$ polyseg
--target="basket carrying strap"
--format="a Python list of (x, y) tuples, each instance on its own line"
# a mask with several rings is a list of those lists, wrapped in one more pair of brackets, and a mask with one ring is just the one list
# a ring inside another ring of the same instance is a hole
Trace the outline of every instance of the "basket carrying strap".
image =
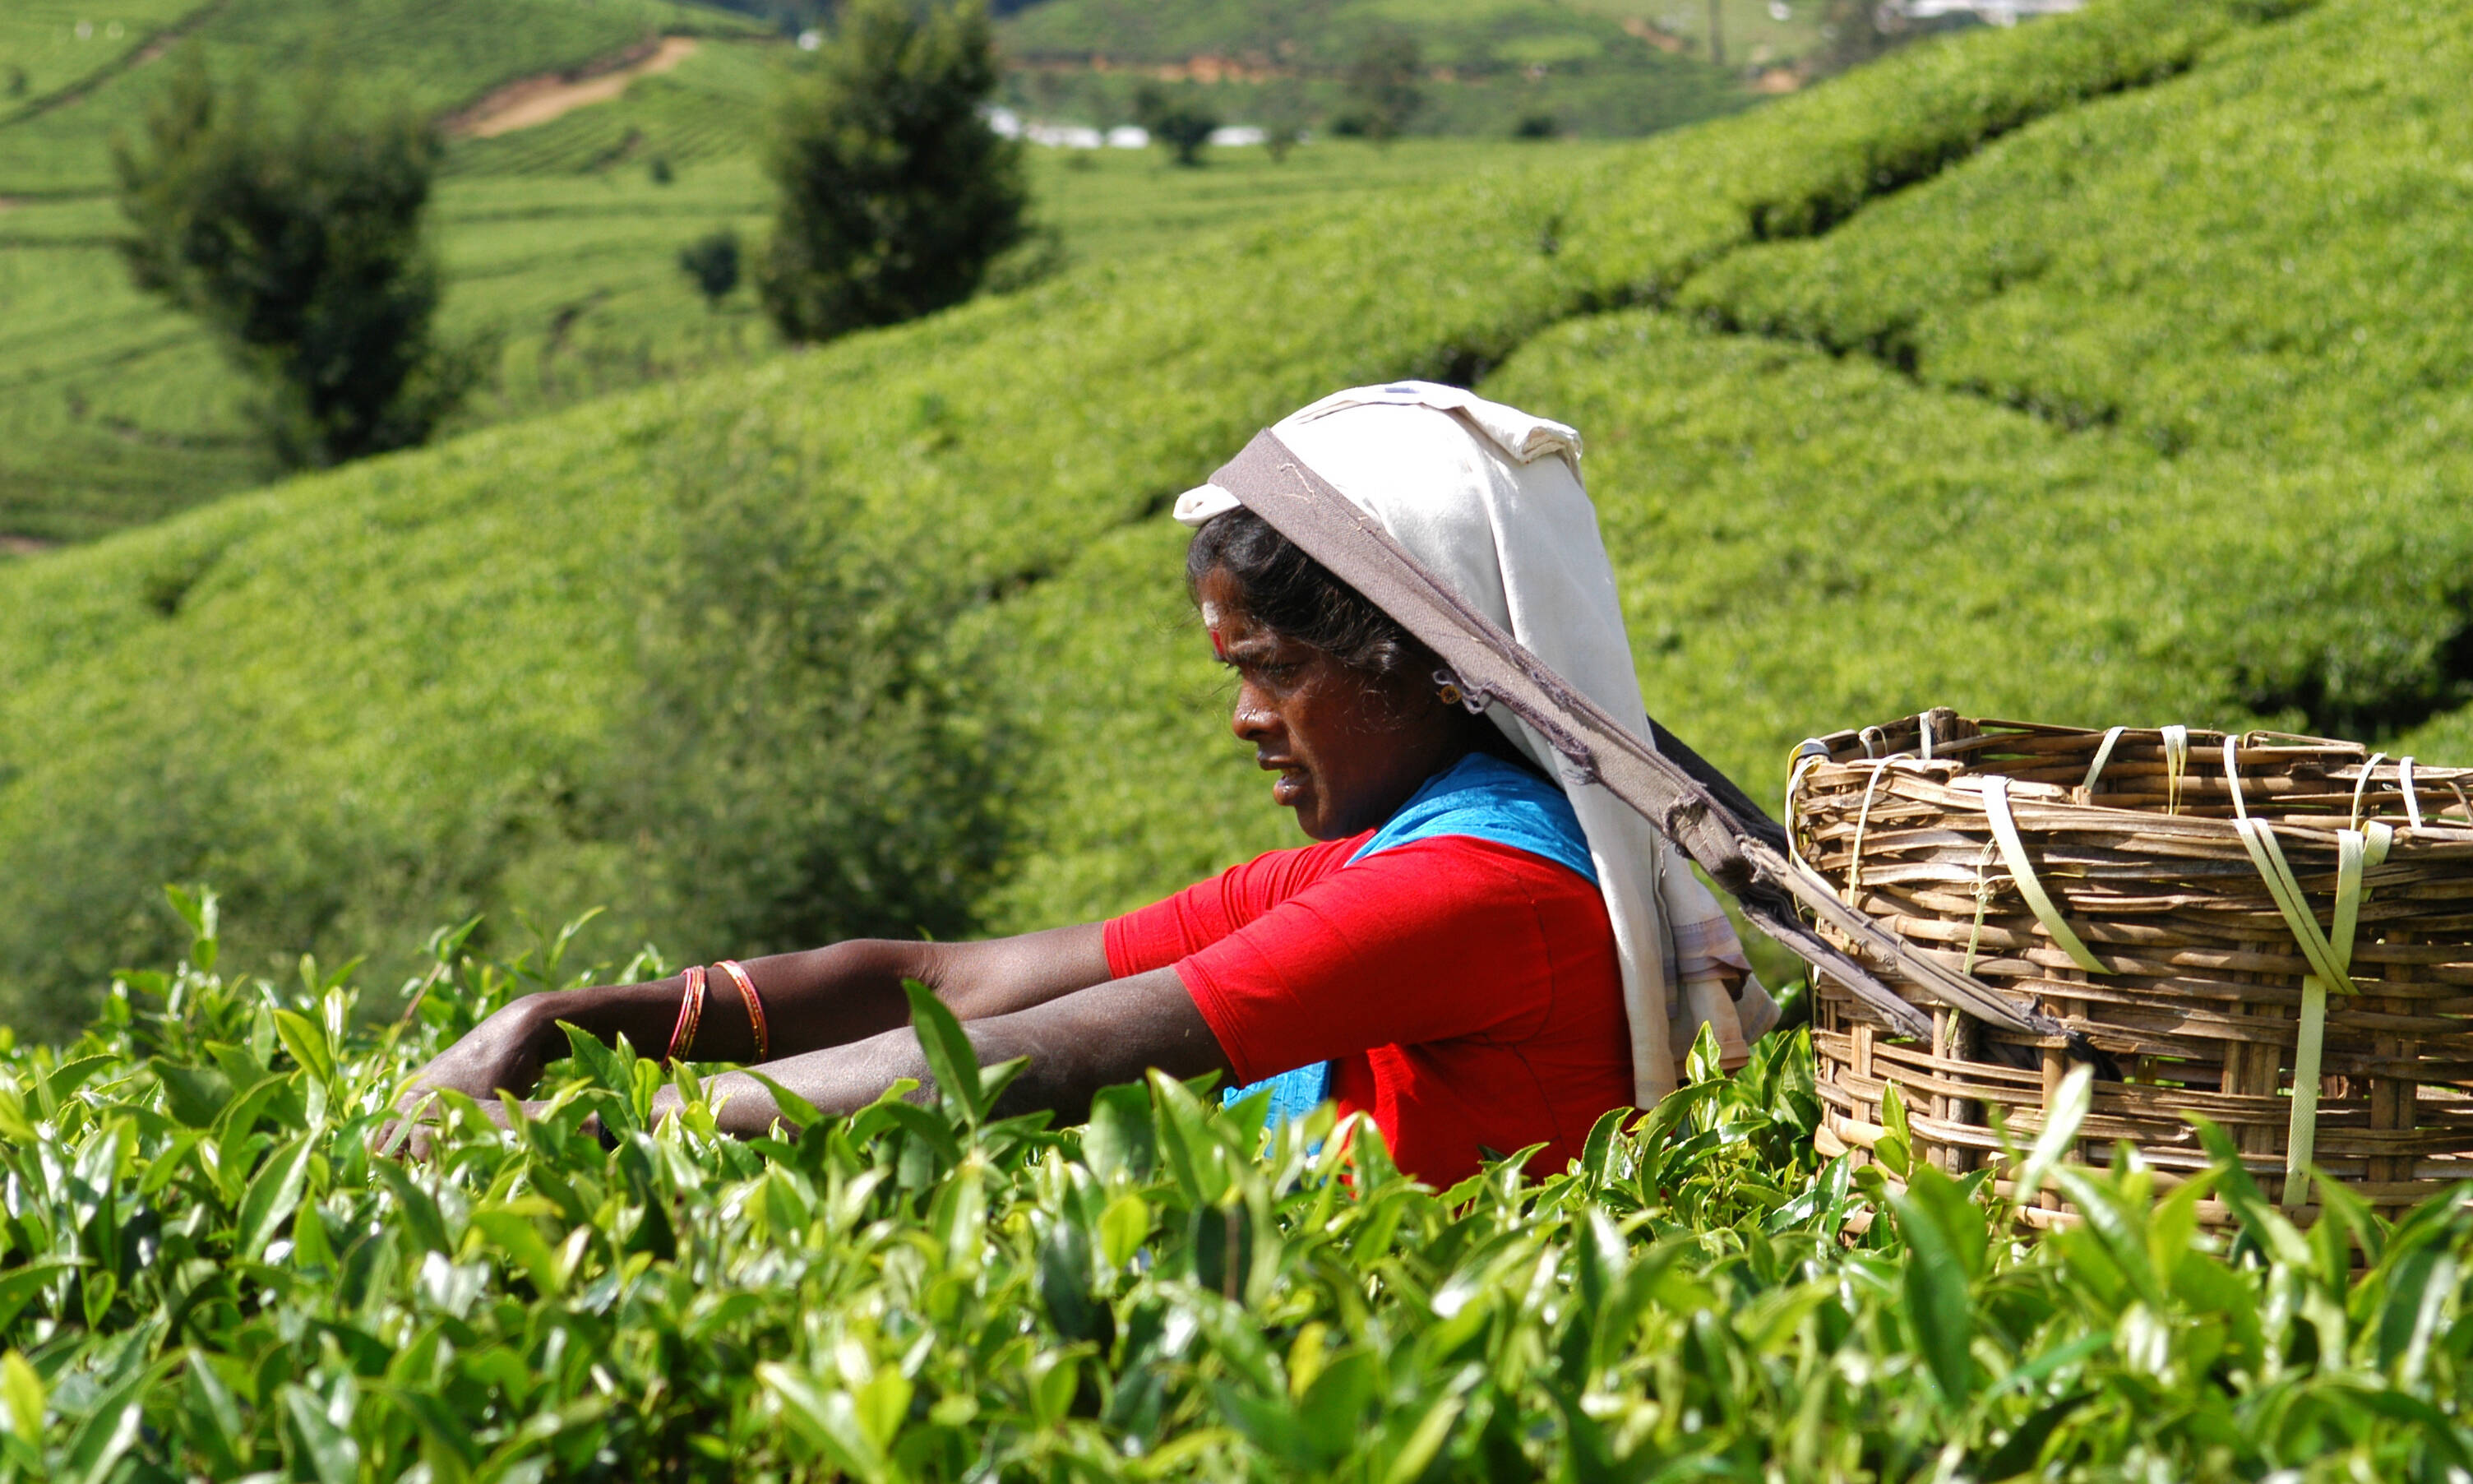
[(1986, 815), (2006, 867), (2033, 915), (2056, 944), (2083, 969), (2091, 973), (2109, 974), (2115, 971), (2101, 962), (2069, 925), (2038, 878), (2018, 829), (2008, 800), (2009, 778), (1998, 775), (1984, 777), (1982, 787)]
[(2092, 793), (2111, 756), (2116, 746), (2126, 730), (2125, 727), (2115, 726), (2107, 730), (2093, 758), (2081, 790), (2091, 800)]
[(2225, 770), (2236, 812), (2236, 829), (2315, 973), (2304, 977), (2296, 1041), (2287, 1166), (2281, 1204), (2290, 1209), (2304, 1204), (2313, 1156), (2328, 993), (2357, 993), (2349, 969), (2365, 891), (2365, 871), (2385, 861), (2394, 836), (2391, 826), (2373, 821), (2365, 829), (2344, 828), (2338, 831), (2339, 872), (2331, 931), (2322, 932), (2269, 824), (2249, 817), (2238, 776), (2236, 742), (2228, 736), (2223, 743)]
[(1884, 985), (1873, 969), (1818, 935), (1795, 911), (1798, 902), (1881, 966), (1956, 1008), (2008, 1028), (2046, 1037), (2063, 1034), (2058, 1022), (1908, 945), (1840, 899), (1818, 874), (1789, 861), (1783, 830), (1711, 767), (1702, 778), (1608, 714), (1421, 565), (1380, 523), (1333, 487), (1266, 428), (1211, 480), (1402, 625), (1448, 665), (1474, 705), (1501, 704), (1542, 736), (1579, 779), (1598, 783), (1643, 817), (1739, 900), (1747, 917), (1810, 962), (1823, 968), (1904, 1036), (1930, 1036), (1930, 1017)]

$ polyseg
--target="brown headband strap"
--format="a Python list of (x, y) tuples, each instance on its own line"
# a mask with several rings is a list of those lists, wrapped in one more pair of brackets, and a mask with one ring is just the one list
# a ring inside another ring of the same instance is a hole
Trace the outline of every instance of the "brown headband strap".
[(2058, 1022), (1915, 951), (1791, 864), (1783, 850), (1763, 835), (1778, 829), (1731, 784), (1716, 790), (1616, 720), (1419, 563), (1377, 520), (1340, 493), (1266, 428), (1211, 479), (1437, 654), (1474, 701), (1501, 705), (1536, 730), (1582, 781), (1600, 783), (1711, 874), (1765, 930), (1842, 983), (1902, 1035), (1929, 1037), (1930, 1019), (1848, 953), (1818, 936), (1793, 909), (1800, 903), (1880, 964), (1941, 1000), (1988, 1021), (2034, 1035), (2060, 1035)]

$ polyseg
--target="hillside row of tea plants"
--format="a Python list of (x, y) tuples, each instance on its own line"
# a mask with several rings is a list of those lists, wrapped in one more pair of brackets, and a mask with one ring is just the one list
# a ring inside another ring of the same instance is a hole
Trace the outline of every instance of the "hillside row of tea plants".
[[(619, 101), (578, 109), (545, 125), (454, 144), (438, 192), (434, 229), (448, 279), (444, 330), (453, 340), (494, 339), (495, 370), (454, 425), (464, 429), (536, 414), (607, 393), (770, 357), (780, 347), (744, 287), (712, 315), (677, 267), (682, 247), (720, 227), (736, 230), (751, 249), (768, 227), (770, 190), (754, 162), (756, 133), (789, 47), (708, 40), (675, 71), (637, 79)], [(125, 225), (107, 199), (28, 202), (0, 212), (0, 537), (84, 540), (262, 482), (276, 472), (251, 434), (235, 382), (198, 325), (133, 289), (109, 241)], [(1386, 151), (1346, 141), (1309, 146), (1276, 166), (1258, 150), (1222, 151), (1208, 171), (1169, 171), (1153, 151), (1109, 151), (1086, 157), (1034, 150), (1030, 160), (1039, 218), (1054, 233), (1026, 249), (1013, 273), (1141, 254), (1204, 227), (1266, 212), (1311, 212), (1479, 168), (1512, 149), (1493, 141), (1414, 140)], [(1567, 142), (1565, 159), (1603, 147)]]
[(30, 80), (25, 99), (0, 98), (0, 537), (81, 539), (263, 481), (275, 471), (249, 438), (236, 389), (199, 327), (132, 289), (109, 240), (125, 227), (109, 201), (112, 137), (134, 130), (168, 71), (161, 61), (174, 44), (195, 46), (216, 76), (268, 85), (281, 103), (285, 86), (325, 87), (361, 102), (442, 110), (471, 102), (504, 82), (583, 66), (664, 31), (737, 36), (752, 29), (725, 12), (660, 0), (520, 0), (503, 5), (456, 0), (252, 0), (83, 7), (37, 0), (0, 16), (0, 85), (23, 72)]
[[(2090, 721), (2290, 719), (2241, 667), (2293, 635), (2341, 656), (2428, 656), (2461, 553), (2435, 497), (2448, 480), (2360, 454), (2348, 487), (2377, 494), (2322, 509), (2310, 477), (2278, 483), (2239, 449), (2164, 451), (2138, 437), (2064, 425), (1852, 356), (1728, 329), (1681, 305), (1694, 280), (1760, 243), (1849, 230), (1871, 213), (2004, 168), (2043, 131), (2077, 128), (2272, 63), (2279, 106), (2306, 117), (2377, 67), (2397, 96), (2457, 117), (2466, 106), (2405, 59), (2465, 23), (2345, 2), (2288, 13), (2137, 1), (1910, 53), (1769, 108), (1569, 169), (1556, 156), (1316, 221), (1236, 227), (1127, 267), (1103, 264), (930, 321), (290, 486), (1, 573), (0, 961), (25, 1022), (55, 1025), (115, 967), (177, 950), (150, 892), (166, 877), (224, 882), (248, 931), (232, 952), (383, 950), (420, 924), (521, 904), (609, 903), (603, 940), (708, 957), (853, 932), (1024, 926), (1116, 911), (1282, 836), (1239, 749), (1224, 741), (1208, 657), (1178, 630), (1177, 533), (1158, 513), (1264, 422), (1335, 385), (1410, 373), (1463, 379), (1581, 421), (1652, 705), (1756, 788), (1797, 736), (1934, 703)], [(2147, 156), (2126, 147), (2083, 168), (2135, 172)], [(2448, 230), (2407, 215), (2362, 230)]]
[[(237, 384), (196, 324), (132, 289), (108, 241), (123, 226), (108, 202), (109, 139), (137, 121), (172, 44), (192, 41), (223, 78), (287, 79), (381, 103), (401, 100), (442, 113), (465, 109), (499, 84), (609, 62), (658, 32), (702, 39), (679, 68), (636, 79), (622, 99), (489, 138), (460, 137), (449, 158), (437, 221), (450, 277), (444, 330), (454, 340), (496, 344), (488, 384), (453, 426), (468, 429), (654, 381), (755, 362), (778, 348), (743, 294), (728, 317), (708, 316), (675, 268), (683, 245), (722, 227), (760, 235), (769, 196), (753, 163), (767, 107), (796, 51), (726, 12), (665, 0), (532, 0), (505, 9), (454, 0), (355, 0), (341, 6), (253, 0), (169, 6), (150, 0), (92, 13), (53, 0), (0, 16), (0, 544), (84, 539), (262, 482), (281, 472), (256, 440)], [(1036, 158), (1041, 214), (1049, 228), (998, 275), (1002, 286), (1068, 261), (1125, 254), (1197, 225), (1258, 211), (1307, 209), (1362, 192), (1461, 172), (1489, 152), (1476, 141), (1398, 151), (1319, 146), (1277, 172), (1254, 151), (1215, 152), (1219, 169), (1200, 178), (1163, 172), (1150, 153)], [(1636, 128), (1707, 113), (1696, 104)]]
[[(107, 145), (113, 132), (135, 129), (161, 69), (153, 65), (172, 38), (198, 47), (218, 75), (309, 79), (323, 68), (362, 95), (444, 112), (515, 80), (583, 66), (661, 34), (742, 35), (752, 29), (725, 12), (665, 0), (218, 0), (175, 8), (147, 0), (70, 15), (67, 6), (37, 0), (27, 18), (0, 23), (0, 71), (23, 65), (30, 73), (62, 49), (57, 27), (67, 25), (72, 67), (55, 87), (12, 109), (0, 100), (0, 196), (18, 198), (98, 193), (113, 184)], [(88, 25), (91, 39), (77, 37), (79, 24)]]
[[(2389, 1226), (2341, 1201), (2305, 1235), (2268, 1206), (2232, 1159), (2165, 1195), (2133, 1158), (2101, 1172), (2055, 1161), (2088, 1109), (2083, 1072), (2010, 1156), (2023, 1189), (2057, 1188), (2091, 1219), (2030, 1247), (2010, 1238), (2006, 1206), (1925, 1164), (1889, 1197), (1876, 1169), (1813, 1168), (1810, 1043), (1774, 1036), (1730, 1079), (1705, 1044), (1693, 1081), (1646, 1117), (1608, 1113), (1568, 1171), (1491, 1169), (1441, 1193), (1402, 1179), (1368, 1126), (1335, 1129), (1329, 1108), (1266, 1133), (1261, 1096), (1223, 1111), (1168, 1078), (1103, 1091), (1083, 1128), (997, 1113), (1013, 1066), (978, 1069), (960, 1027), (920, 990), (916, 1028), (938, 1085), (925, 1104), (888, 1098), (841, 1119), (795, 1103), (768, 1139), (719, 1137), (691, 1079), (680, 1115), (650, 1124), (662, 1068), (582, 1037), (533, 1113), (453, 1102), (423, 1162), (388, 1157), (393, 1093), (412, 1065), (513, 992), (564, 985), (563, 937), (508, 965), (471, 959), (443, 936), (418, 1014), (376, 1034), (356, 1011), (350, 974), (305, 962), (284, 986), (224, 969), (213, 898), (177, 898), (196, 939), (177, 969), (122, 976), (96, 1025), (63, 1049), (1, 1045), (0, 1478), (598, 1479), (1112, 1480), (2238, 1479), (2445, 1481), (2473, 1469), (2472, 1193), (2459, 1191)], [(2239, 1214), (2231, 1239), (2195, 1227), (2208, 1192)]]
[[(1530, 340), (1483, 383), (1487, 393), (1570, 419), (1590, 435), (1589, 477), (1622, 585), (1645, 693), (1659, 716), (1770, 799), (1797, 737), (1935, 706), (2079, 724), (2249, 723), (2362, 736), (2423, 757), (2473, 757), (2473, 481), (2454, 305), (2473, 301), (2473, 267), (2454, 227), (2473, 123), (2418, 60), (2466, 58), (2473, 33), (2439, 9), (2328, 7), (2229, 41), (2185, 76), (2056, 113), (1820, 235), (1739, 248), (1652, 288), (1649, 307), (1575, 321)], [(1204, 671), (1172, 641), (1182, 534), (1164, 525), (1119, 532), (1081, 561), (1087, 577), (1043, 585), (1005, 619), (1061, 657), (1036, 693), (1035, 823), (989, 920), (1003, 928), (1111, 911), (1221, 861), (1281, 843), (1283, 824), (1239, 777), (1209, 823), (1164, 827), (1157, 799), (1190, 794), (1189, 760), (1213, 751), (1242, 769)], [(2099, 374), (2119, 417), (2075, 419), (2053, 409)], [(1919, 355), (1874, 336), (1876, 324), (1911, 338)]]
[(83, 0), (19, 0), (0, 15), (0, 122), (54, 105), (53, 100), (112, 69), (126, 65), (166, 31), (176, 28), (202, 9), (201, 0), (116, 0), (101, 7)]

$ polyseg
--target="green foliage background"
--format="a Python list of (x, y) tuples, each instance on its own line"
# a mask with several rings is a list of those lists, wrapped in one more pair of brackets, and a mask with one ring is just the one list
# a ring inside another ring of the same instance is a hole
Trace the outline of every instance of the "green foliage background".
[[(1411, 373), (1456, 379), (1581, 424), (1651, 704), (1671, 726), (1757, 787), (1795, 737), (1934, 704), (2081, 722), (2375, 722), (2398, 751), (2465, 749), (2462, 467), (2438, 312), (2461, 257), (2445, 202), (2472, 112), (2419, 59), (2473, 47), (2457, 12), (2337, 3), (2283, 13), (2144, 2), (1909, 54), (1759, 113), (1573, 165), (1562, 155), (1332, 215), (1219, 230), (1130, 265), (1095, 263), (1028, 292), (718, 378), (667, 387), (246, 498), (0, 574), (0, 968), (21, 1025), (65, 1027), (112, 968), (178, 949), (151, 891), (166, 875), (226, 885), (243, 957), (401, 945), (420, 924), (533, 903), (609, 902), (605, 947), (654, 940), (697, 957), (743, 948), (743, 925), (683, 902), (661, 883), (678, 861), (727, 857), (732, 823), (815, 807), (868, 775), (850, 760), (928, 746), (1000, 802), (992, 817), (919, 798), (881, 815), (883, 834), (790, 840), (736, 855), (746, 880), (802, 880), (794, 850), (940, 863), (927, 886), (867, 869), (828, 909), (846, 920), (1012, 930), (1116, 912), (1283, 837), (1221, 719), (1208, 657), (1179, 632), (1178, 531), (1160, 513), (1260, 425), (1334, 386)], [(651, 829), (634, 809), (681, 664), (756, 706), (780, 669), (773, 630), (695, 625), (665, 593), (723, 594), (741, 573), (860, 570), (898, 578), (783, 586), (787, 633), (913, 635), (899, 664), (816, 673), (857, 693), (790, 706), (694, 790), (708, 804)], [(1909, 360), (1767, 317), (1834, 282), (1864, 313), (1918, 298), (1929, 251), (2004, 201), (2059, 191), (2087, 209), (2034, 240), (2045, 273), (1933, 302)], [(776, 511), (733, 537), (704, 514), (717, 469)], [(2099, 385), (2125, 413), (2074, 420), (2013, 390)], [(2153, 348), (2213, 293), (2220, 339), (2170, 359)], [(2272, 350), (2321, 317), (2350, 358)], [(2340, 109), (2363, 127), (2314, 144), (2311, 122)], [(2115, 246), (2137, 275), (2101, 277)]]

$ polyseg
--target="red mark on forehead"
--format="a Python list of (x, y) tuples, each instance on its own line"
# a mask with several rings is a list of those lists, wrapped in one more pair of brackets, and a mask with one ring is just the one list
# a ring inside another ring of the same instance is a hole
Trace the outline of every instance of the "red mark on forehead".
[(1210, 635), (1215, 657), (1224, 661), (1228, 658), (1228, 646), (1224, 635), (1214, 630)]

